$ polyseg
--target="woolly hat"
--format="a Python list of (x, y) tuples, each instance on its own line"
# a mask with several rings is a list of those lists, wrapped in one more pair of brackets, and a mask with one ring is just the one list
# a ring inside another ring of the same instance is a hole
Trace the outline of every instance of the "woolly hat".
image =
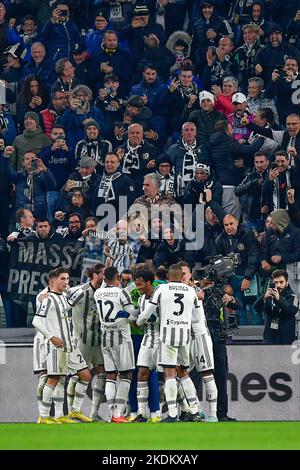
[(26, 119), (29, 118), (33, 119), (38, 124), (36, 125), (40, 125), (39, 115), (35, 112), (33, 111), (30, 111), (26, 112), (26, 113), (24, 117), (24, 123)]
[(171, 168), (173, 166), (172, 159), (166, 154), (161, 154), (157, 159), (156, 164), (157, 168), (158, 168), (160, 164), (165, 163), (166, 163), (170, 164)]
[(149, 15), (149, 10), (147, 6), (145, 5), (138, 5), (134, 8), (133, 15), (134, 17), (139, 16), (145, 16)]
[(103, 17), (107, 22), (109, 21), (109, 17), (107, 13), (108, 12), (102, 11), (104, 10), (100, 10), (95, 14), (95, 18), (99, 17)]
[(290, 223), (290, 218), (287, 210), (285, 209), (279, 209), (272, 212), (271, 213), (272, 221), (275, 228), (276, 229), (281, 233), (287, 228)]
[(100, 128), (99, 124), (96, 120), (92, 119), (90, 119), (85, 123), (84, 127), (85, 133), (87, 129), (90, 126), (95, 126), (99, 131), (100, 133)]
[(201, 91), (199, 95), (199, 99), (200, 105), (201, 107), (201, 104), (204, 99), (208, 99), (209, 100), (214, 104), (215, 101), (214, 96), (213, 94), (207, 91)]
[(211, 172), (210, 167), (210, 166), (203, 163), (197, 163), (195, 169), (195, 174), (198, 171), (200, 171), (208, 175), (210, 175)]

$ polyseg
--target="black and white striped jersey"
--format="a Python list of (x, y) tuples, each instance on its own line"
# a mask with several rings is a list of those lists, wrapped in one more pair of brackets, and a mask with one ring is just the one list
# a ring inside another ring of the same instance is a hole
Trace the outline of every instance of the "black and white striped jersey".
[(95, 290), (90, 281), (84, 284), (71, 288), (68, 293), (68, 302), (72, 309), (72, 315), (73, 331), (72, 333), (75, 339), (79, 340), (84, 344), (91, 346), (94, 346), (100, 343), (100, 322), (97, 310), (94, 296)]
[(127, 241), (124, 243), (120, 243), (120, 240), (116, 239), (112, 239), (106, 244), (110, 249), (110, 255), (108, 255), (112, 257), (112, 266), (117, 267), (119, 274), (124, 269), (128, 268), (130, 265), (130, 258), (133, 254), (133, 250), (129, 242)]
[[(158, 319), (154, 322), (150, 322), (145, 324), (144, 329), (144, 334), (142, 342), (142, 345), (148, 348), (157, 348), (160, 342), (160, 330), (159, 319), (157, 318)], [(147, 298), (145, 294), (140, 297), (138, 301), (140, 310), (140, 314), (145, 310), (148, 304), (152, 297)]]
[(67, 295), (64, 293), (59, 294), (50, 291), (47, 298), (43, 300), (40, 307), (35, 316), (39, 322), (35, 323), (33, 319), (33, 325), (45, 336), (49, 339), (54, 336), (63, 340), (65, 344), (64, 351), (66, 352), (70, 352), (74, 349), (74, 345), (70, 329), (70, 322), (68, 314), (70, 307), (67, 301)]
[(185, 284), (178, 282), (168, 282), (170, 283), (160, 285), (155, 291), (151, 300), (143, 313), (138, 319), (137, 323), (139, 326), (147, 321), (150, 316), (155, 313), (157, 308), (160, 320), (160, 339), (162, 343), (171, 346), (184, 346), (189, 343), (191, 334), (191, 323), (199, 323), (199, 317), (198, 310), (200, 307), (197, 296), (193, 288)]
[(101, 343), (102, 347), (112, 347), (121, 345), (125, 341), (131, 340), (131, 335), (129, 318), (116, 318), (119, 311), (124, 310), (133, 316), (135, 313), (135, 309), (127, 292), (118, 287), (112, 286), (101, 287), (95, 291), (95, 299), (101, 325)]

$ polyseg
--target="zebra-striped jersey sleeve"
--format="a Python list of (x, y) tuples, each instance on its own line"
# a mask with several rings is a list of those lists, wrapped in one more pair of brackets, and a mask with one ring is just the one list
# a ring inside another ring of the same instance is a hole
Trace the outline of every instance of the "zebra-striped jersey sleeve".
[(84, 296), (84, 292), (81, 285), (78, 288), (72, 289), (72, 291), (68, 294), (67, 299), (68, 304), (72, 307), (76, 305), (83, 297)]
[(152, 298), (149, 300), (148, 304), (143, 312), (141, 310), (141, 312), (136, 322), (138, 326), (144, 325), (153, 313), (156, 317), (157, 315), (157, 308), (159, 303), (160, 297), (160, 293), (158, 288), (154, 293)]
[(46, 317), (49, 311), (51, 304), (51, 298), (46, 298), (44, 299), (43, 299), (38, 308), (35, 315), (42, 317)]

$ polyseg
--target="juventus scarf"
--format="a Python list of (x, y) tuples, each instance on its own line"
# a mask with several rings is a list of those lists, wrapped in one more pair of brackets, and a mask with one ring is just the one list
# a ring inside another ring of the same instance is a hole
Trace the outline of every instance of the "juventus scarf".
[(106, 203), (107, 202), (111, 200), (115, 200), (115, 194), (113, 186), (113, 181), (114, 181), (121, 176), (121, 172), (117, 172), (111, 175), (103, 174), (103, 175), (100, 182), (98, 193), (98, 197), (104, 199)]
[(194, 173), (197, 160), (196, 148), (197, 144), (195, 139), (194, 144), (188, 145), (182, 138), (182, 143), (185, 150), (185, 151), (182, 168), (182, 175), (184, 182), (186, 182), (192, 180), (194, 176)]
[(131, 174), (130, 173), (132, 169), (140, 169), (140, 162), (138, 150), (142, 147), (144, 141), (142, 141), (141, 145), (135, 146), (137, 147), (132, 147), (129, 142), (128, 140), (127, 142), (127, 152), (125, 153), (123, 167), (123, 173)]

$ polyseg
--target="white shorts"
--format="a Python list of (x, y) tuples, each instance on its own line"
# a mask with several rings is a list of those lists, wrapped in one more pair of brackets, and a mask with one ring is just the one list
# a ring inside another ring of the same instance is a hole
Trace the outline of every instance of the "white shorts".
[(67, 353), (61, 349), (56, 347), (50, 342), (49, 341), (50, 347), (49, 353), (48, 353), (46, 358), (47, 374), (48, 376), (55, 375), (67, 375)]
[(132, 341), (131, 340), (125, 342), (118, 346), (112, 347), (101, 347), (104, 361), (104, 367), (106, 372), (112, 372), (116, 371), (120, 372), (135, 369), (135, 365), (134, 352)]
[(47, 357), (47, 375), (65, 375), (69, 374), (74, 375), (78, 372), (88, 367), (81, 353), (77, 347), (71, 352), (66, 352), (59, 348), (56, 348), (54, 345), (50, 344), (50, 351)]
[(83, 357), (82, 353), (81, 352), (77, 346), (72, 352), (67, 353), (67, 368), (68, 374), (74, 375), (78, 372), (87, 368), (87, 364)]
[(91, 366), (95, 367), (99, 365), (103, 365), (104, 363), (103, 356), (100, 345), (91, 346), (83, 343), (79, 340), (75, 342), (78, 349), (79, 349), (85, 361), (89, 368), (91, 368)]
[(45, 338), (41, 338), (41, 336), (39, 335), (35, 335), (34, 339), (33, 348), (33, 369), (35, 374), (36, 374), (42, 371), (47, 370), (47, 366), (46, 361), (47, 356), (50, 351), (50, 341)]
[(206, 334), (198, 335), (194, 338), (193, 337), (190, 346), (190, 368), (191, 370), (194, 366), (198, 372), (203, 372), (209, 370), (213, 370), (214, 368), (213, 346), (212, 343), (211, 336)]
[(146, 346), (141, 345), (138, 355), (137, 362), (137, 367), (145, 367), (150, 369), (151, 370), (156, 370), (157, 368), (158, 362), (159, 344), (157, 344), (157, 346), (153, 348), (150, 348)]
[(159, 351), (159, 364), (163, 367), (176, 367), (176, 365), (180, 365), (185, 367), (189, 367), (189, 354), (190, 344), (183, 346), (171, 346), (164, 344), (166, 343), (161, 343)]

